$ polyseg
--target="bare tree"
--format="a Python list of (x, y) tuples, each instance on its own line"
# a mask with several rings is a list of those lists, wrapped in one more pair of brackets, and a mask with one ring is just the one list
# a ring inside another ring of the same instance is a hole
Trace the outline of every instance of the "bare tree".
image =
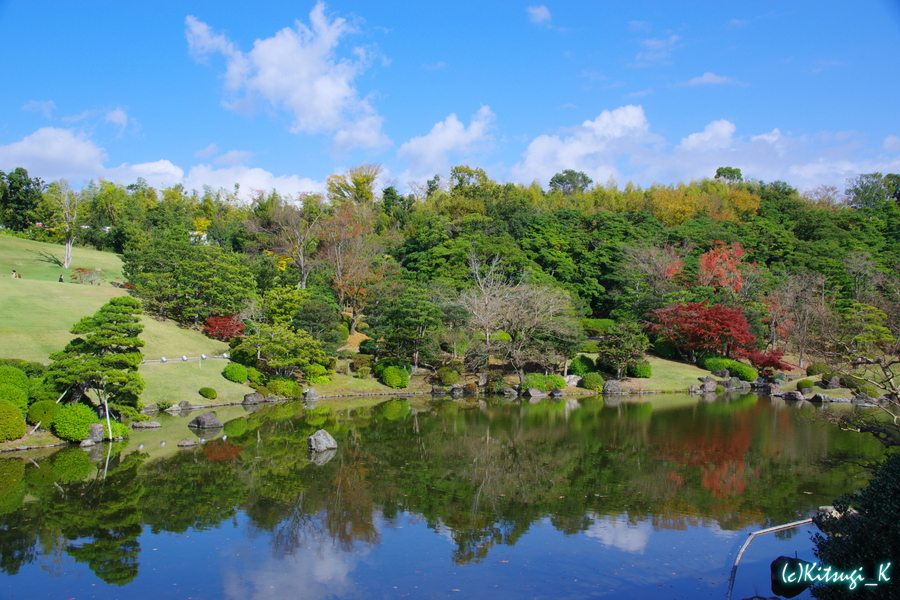
[(72, 258), (72, 248), (78, 232), (76, 222), (81, 202), (80, 194), (73, 191), (66, 179), (61, 179), (48, 187), (47, 196), (51, 201), (57, 222), (57, 228), (64, 241), (65, 247), (63, 266), (66, 270), (70, 267)]

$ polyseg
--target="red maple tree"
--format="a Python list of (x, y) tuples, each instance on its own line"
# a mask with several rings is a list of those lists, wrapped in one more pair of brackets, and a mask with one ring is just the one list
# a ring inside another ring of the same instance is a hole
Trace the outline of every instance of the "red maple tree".
[(208, 318), (203, 330), (208, 337), (228, 342), (233, 338), (242, 336), (244, 331), (244, 323), (233, 315), (225, 316), (213, 316)]
[(745, 253), (740, 243), (726, 244), (721, 241), (714, 241), (712, 249), (702, 255), (699, 262), (699, 272), (698, 276), (700, 285), (705, 286), (716, 286), (724, 288), (736, 293), (742, 289), (744, 283), (740, 268), (741, 260)]
[(732, 308), (721, 305), (710, 305), (706, 301), (698, 303), (675, 304), (650, 312), (652, 320), (647, 327), (655, 334), (671, 342), (676, 348), (681, 356), (691, 362), (696, 362), (697, 358), (705, 354), (715, 354), (727, 357), (742, 357), (755, 347), (755, 336), (749, 331), (749, 325), (740, 308)]

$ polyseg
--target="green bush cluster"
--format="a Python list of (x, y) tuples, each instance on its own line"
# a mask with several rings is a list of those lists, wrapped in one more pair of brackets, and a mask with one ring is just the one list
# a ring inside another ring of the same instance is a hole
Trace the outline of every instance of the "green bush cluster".
[(303, 392), (301, 386), (295, 381), (287, 379), (271, 379), (267, 385), (269, 392), (276, 397), (295, 398), (301, 397)]
[(863, 385), (858, 388), (857, 393), (864, 394), (869, 397), (875, 399), (879, 398), (881, 396), (881, 392), (875, 387), (871, 385)]
[(406, 360), (394, 358), (385, 358), (380, 360), (374, 365), (373, 370), (374, 375), (378, 378), (383, 378), (383, 372), (389, 367), (396, 367), (407, 372), (407, 377), (411, 370), (411, 366)]
[(21, 410), (17, 406), (6, 400), (0, 400), (0, 441), (6, 441), (20, 438), (24, 436), (26, 432), (26, 427)]
[(323, 385), (327, 384), (331, 382), (331, 380), (328, 376), (324, 375), (317, 376), (308, 376), (306, 380), (312, 385)]
[(671, 360), (677, 358), (677, 351), (675, 345), (668, 340), (661, 338), (655, 341), (652, 346), (652, 352), (657, 356), (664, 359)]
[(8, 384), (21, 389), (27, 392), (29, 388), (29, 376), (22, 370), (13, 366), (7, 365), (2, 365), (0, 368), (0, 385)]
[(626, 369), (626, 376), (634, 378), (648, 378), (652, 377), (652, 366), (648, 361), (644, 360), (632, 365), (629, 365)]
[(266, 381), (266, 377), (262, 372), (255, 368), (251, 367), (247, 367), (248, 380), (252, 384), (260, 385), (264, 385)]
[(820, 362), (816, 362), (809, 365), (806, 370), (806, 374), (811, 377), (817, 375), (828, 373), (832, 371), (831, 367), (825, 363)]
[(589, 340), (582, 343), (579, 348), (579, 352), (586, 353), (599, 353), (599, 347), (598, 342)]
[(328, 370), (324, 365), (313, 363), (308, 366), (304, 369), (307, 379), (311, 377), (318, 377), (327, 375)]
[(572, 374), (583, 377), (588, 373), (597, 371), (595, 361), (589, 357), (582, 354), (580, 354), (572, 359), (569, 365), (569, 370)]
[(706, 357), (701, 360), (700, 364), (702, 368), (709, 371), (728, 370), (731, 377), (737, 377), (743, 381), (753, 381), (759, 376), (758, 371), (752, 367), (743, 363), (730, 359), (714, 357)]
[(370, 375), (371, 369), (368, 367), (361, 367), (356, 370), (356, 377), (360, 379), (365, 379)]
[(217, 393), (215, 389), (208, 387), (201, 387), (198, 392), (201, 396), (207, 399), (217, 399)]
[(566, 381), (561, 375), (546, 375), (534, 373), (526, 374), (523, 384), (523, 388), (529, 388), (533, 387), (543, 391), (548, 392), (556, 388), (562, 389), (566, 387)]
[(586, 334), (593, 337), (604, 335), (607, 331), (608, 328), (616, 323), (613, 319), (606, 319), (583, 318), (580, 322)]
[(18, 408), (22, 417), (27, 412), (28, 402), (28, 394), (26, 390), (10, 383), (0, 383), (0, 399), (5, 400), (9, 402)]
[(807, 379), (803, 379), (796, 382), (796, 389), (799, 391), (806, 388), (814, 388), (814, 381)]
[(409, 384), (409, 374), (405, 369), (395, 366), (388, 366), (382, 370), (380, 378), (385, 385), (392, 388), (406, 388)]
[(44, 400), (33, 403), (29, 408), (27, 418), (29, 424), (36, 425), (40, 422), (45, 429), (50, 429), (53, 420), (61, 407), (61, 405), (53, 401)]
[(604, 383), (604, 379), (598, 372), (589, 372), (583, 376), (581, 383), (581, 387), (598, 392), (602, 391)]
[(436, 370), (435, 376), (442, 385), (449, 386), (455, 385), (459, 381), (460, 373), (448, 365), (440, 368)]
[(373, 355), (377, 354), (379, 349), (378, 344), (374, 339), (366, 339), (361, 341), (359, 345), (359, 353), (367, 355)]
[(62, 439), (75, 442), (83, 440), (88, 436), (91, 424), (100, 422), (93, 409), (84, 404), (78, 403), (72, 403), (64, 406), (60, 409), (53, 420), (52, 428), (55, 434)]
[(335, 352), (334, 356), (339, 359), (344, 359), (351, 360), (358, 354), (352, 350), (348, 349), (342, 349)]
[(354, 371), (358, 371), (362, 368), (366, 368), (371, 369), (374, 364), (374, 359), (373, 355), (360, 353), (361, 354), (355, 354), (351, 360), (351, 364)]
[(222, 375), (230, 381), (241, 384), (245, 383), (248, 379), (248, 372), (247, 367), (239, 363), (231, 362), (223, 369)]

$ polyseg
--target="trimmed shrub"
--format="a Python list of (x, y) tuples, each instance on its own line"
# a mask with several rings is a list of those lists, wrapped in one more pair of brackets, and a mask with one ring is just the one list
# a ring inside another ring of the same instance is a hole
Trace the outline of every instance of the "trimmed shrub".
[(23, 389), (15, 385), (8, 383), (2, 383), (0, 386), (0, 399), (8, 401), (18, 408), (23, 417), (27, 411), (28, 403), (28, 397), (27, 388)]
[(387, 366), (383, 370), (380, 378), (385, 385), (392, 388), (406, 388), (409, 384), (409, 373), (405, 370), (396, 366)]
[(308, 377), (306, 378), (313, 377), (323, 376), (327, 374), (327, 368), (322, 365), (314, 363), (305, 368), (305, 375)]
[(47, 367), (41, 363), (37, 362), (32, 362), (21, 359), (0, 359), (0, 365), (5, 365), (14, 367), (24, 372), (28, 378), (37, 378), (41, 377), (45, 374)]
[(864, 394), (869, 397), (875, 399), (879, 398), (881, 395), (880, 391), (875, 387), (871, 385), (864, 385), (860, 386), (857, 392), (861, 394)]
[(223, 370), (222, 375), (227, 379), (233, 382), (241, 384), (245, 383), (248, 379), (248, 368), (241, 364), (232, 362), (227, 365)]
[(442, 385), (449, 386), (455, 385), (459, 381), (460, 373), (448, 366), (438, 368), (435, 375)]
[(20, 438), (24, 436), (26, 432), (26, 425), (21, 411), (17, 406), (6, 400), (0, 400), (0, 441), (6, 441)]
[(402, 359), (392, 358), (385, 358), (378, 361), (373, 368), (373, 372), (376, 377), (381, 378), (385, 369), (392, 366), (407, 371), (407, 378), (411, 369), (408, 361)]
[(272, 394), (267, 386), (260, 385), (251, 385), (251, 388), (256, 392), (260, 394), (265, 397), (269, 397), (273, 395)]
[(302, 397), (302, 389), (294, 380), (280, 379), (271, 379), (267, 386), (270, 394), (277, 397), (294, 398)]
[(626, 376), (634, 378), (648, 378), (652, 377), (652, 365), (646, 360), (633, 365), (629, 365), (626, 369)]
[(733, 361), (732, 360), (718, 357), (704, 357), (699, 362), (701, 368), (710, 371), (715, 371), (728, 369)]
[(112, 430), (112, 434), (110, 437), (104, 420), (102, 423), (104, 426), (104, 433), (105, 439), (127, 438), (130, 434), (130, 430), (129, 427), (118, 421), (111, 421), (110, 424)]
[(316, 376), (307, 377), (306, 381), (312, 385), (323, 385), (327, 384), (331, 382), (331, 380), (328, 376), (324, 375)]
[(562, 389), (566, 387), (565, 379), (559, 375), (547, 375), (532, 373), (526, 375), (525, 380), (523, 384), (523, 388), (528, 388), (533, 387), (548, 392), (555, 388)]
[(754, 381), (759, 375), (757, 370), (750, 366), (733, 360), (732, 363), (728, 368), (731, 375), (747, 382)]
[(572, 374), (583, 377), (588, 373), (596, 371), (595, 361), (589, 357), (580, 354), (572, 359), (569, 365), (569, 370)]
[(803, 379), (797, 381), (796, 386), (796, 390), (800, 391), (805, 388), (814, 388), (814, 382), (809, 379)]
[(217, 393), (215, 389), (207, 387), (201, 387), (198, 392), (202, 397), (209, 399), (217, 399)]
[(251, 384), (264, 385), (266, 381), (266, 377), (262, 372), (255, 368), (251, 367), (247, 367), (248, 380)]
[(45, 429), (50, 429), (53, 419), (61, 407), (61, 405), (53, 401), (44, 400), (33, 403), (29, 408), (27, 418), (29, 424), (36, 425), (41, 422)]
[(820, 362), (816, 362), (809, 365), (806, 370), (806, 374), (811, 377), (817, 375), (828, 373), (832, 371), (831, 367), (825, 363)]
[(346, 359), (350, 360), (358, 354), (352, 350), (346, 349), (342, 349), (335, 352), (334, 356), (339, 359)]
[(362, 368), (366, 368), (371, 369), (374, 363), (374, 358), (372, 355), (359, 353), (361, 354), (355, 354), (351, 361), (351, 364), (354, 371), (357, 371)]
[(53, 432), (59, 437), (65, 440), (76, 442), (83, 440), (88, 436), (91, 424), (100, 422), (93, 409), (84, 404), (76, 403), (72, 403), (64, 406), (59, 410), (52, 424)]
[(28, 376), (24, 371), (9, 365), (0, 366), (0, 385), (8, 384), (21, 389), (27, 393), (29, 389), (29, 380)]
[(356, 370), (356, 377), (360, 379), (364, 379), (368, 377), (371, 371), (369, 367), (360, 367), (360, 368)]
[(593, 372), (589, 372), (582, 377), (581, 387), (597, 392), (602, 391), (604, 383), (604, 378), (599, 373)]

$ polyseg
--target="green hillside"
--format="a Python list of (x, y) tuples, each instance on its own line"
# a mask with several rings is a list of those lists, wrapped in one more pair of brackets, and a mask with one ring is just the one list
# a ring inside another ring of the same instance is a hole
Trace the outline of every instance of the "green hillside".
[[(94, 286), (58, 282), (60, 273), (68, 280), (67, 271), (49, 262), (53, 256), (62, 256), (62, 247), (0, 235), (0, 270), (7, 275), (0, 278), (0, 357), (17, 358), (46, 363), (50, 353), (62, 349), (72, 337), (68, 330), (82, 317), (93, 314), (112, 297), (126, 294), (125, 290), (113, 287), (106, 282)], [(195, 361), (184, 363), (150, 364), (140, 367), (140, 373), (148, 383), (142, 399), (146, 405), (165, 400), (176, 403), (185, 400), (195, 403), (205, 402), (196, 391), (201, 387), (212, 387), (220, 393), (217, 402), (239, 401), (249, 389), (221, 378), (224, 360), (205, 361), (202, 367)], [(227, 345), (207, 338), (197, 331), (181, 328), (170, 322), (160, 322), (145, 316), (143, 322), (145, 328), (141, 337), (146, 343), (144, 354), (148, 358), (212, 355), (227, 351)], [(112, 276), (121, 277), (121, 259), (114, 254), (76, 248), (73, 252), (74, 265), (101, 269)], [(23, 274), (20, 280), (8, 276), (13, 268)]]

